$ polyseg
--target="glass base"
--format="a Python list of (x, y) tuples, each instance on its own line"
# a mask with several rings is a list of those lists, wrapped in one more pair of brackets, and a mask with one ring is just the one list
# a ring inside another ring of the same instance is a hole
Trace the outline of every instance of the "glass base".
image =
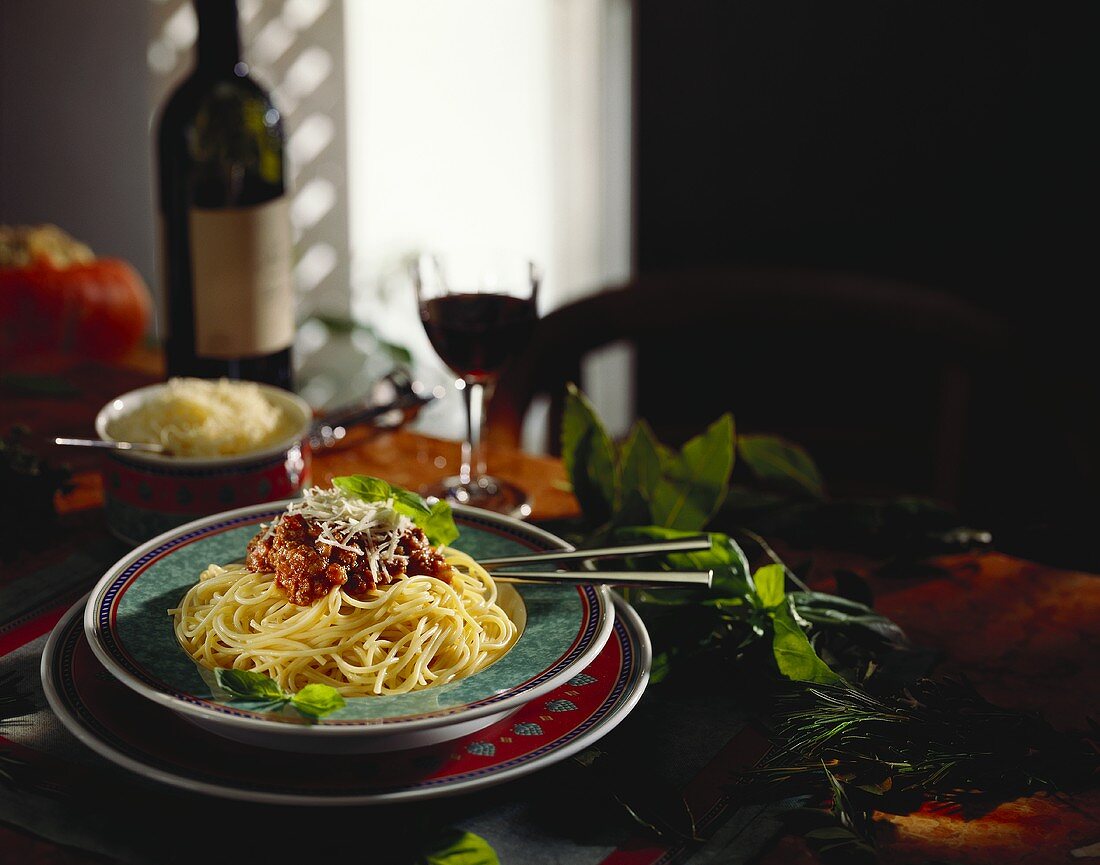
[(520, 518), (527, 518), (532, 512), (531, 498), (521, 489), (508, 481), (484, 475), (464, 484), (458, 476), (448, 477), (421, 490), (422, 494), (429, 499), (442, 499), (452, 502), (493, 511)]

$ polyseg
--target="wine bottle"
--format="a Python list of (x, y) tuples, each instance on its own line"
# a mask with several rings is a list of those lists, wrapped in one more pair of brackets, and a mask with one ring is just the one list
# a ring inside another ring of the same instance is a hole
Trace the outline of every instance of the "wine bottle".
[(157, 136), (161, 228), (160, 259), (167, 317), (166, 358), (168, 375), (249, 379), (291, 389), (294, 326), (289, 205), (285, 189), (284, 133), (281, 116), (265, 90), (254, 81), (241, 57), (236, 0), (193, 0), (199, 24), (195, 69), (168, 98), (162, 111)]

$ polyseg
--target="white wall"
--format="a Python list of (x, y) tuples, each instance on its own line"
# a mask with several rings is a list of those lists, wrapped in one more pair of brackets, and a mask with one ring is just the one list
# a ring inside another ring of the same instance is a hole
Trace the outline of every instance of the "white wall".
[[(358, 317), (412, 348), (425, 368), (434, 367), (441, 382), (448, 377), (420, 329), (411, 286), (400, 262), (416, 250), (502, 249), (528, 255), (540, 264), (545, 276), (540, 301), (542, 313), (630, 276), (630, 0), (417, 0), (358, 0), (345, 3), (349, 155), (349, 225), (353, 270), (353, 307)], [(632, 411), (625, 362), (618, 354), (588, 378), (599, 408), (616, 431), (622, 431)], [(439, 431), (459, 436), (463, 417), (455, 399), (449, 423), (438, 410), (433, 417)], [(525, 439), (528, 447), (540, 445), (536, 422)]]
[[(630, 0), (351, 0), (241, 0), (247, 53), (280, 20), (296, 39), (283, 55), (257, 58), (264, 81), (278, 90), (297, 53), (312, 43), (324, 45), (337, 59), (327, 81), (343, 85), (341, 52), (346, 49), (347, 97), (327, 84), (316, 93), (336, 121), (336, 132), (311, 169), (334, 183), (337, 204), (317, 229), (331, 234), (336, 266), (326, 270), (331, 301), (318, 305), (339, 310), (350, 264), (355, 313), (439, 366), (418, 325), (408, 283), (391, 279), (396, 258), (415, 247), (505, 246), (533, 255), (546, 266), (545, 310), (629, 275)], [(0, 223), (54, 222), (105, 255), (128, 259), (156, 292), (152, 111), (166, 89), (189, 65), (187, 44), (170, 57), (157, 45), (185, 0), (0, 0)], [(614, 429), (622, 429), (631, 413), (624, 361), (618, 359), (587, 376), (586, 385)], [(345, 193), (350, 206), (350, 251), (342, 221)], [(460, 412), (436, 431), (459, 434)], [(291, 125), (291, 135), (316, 109), (302, 109)], [(346, 104), (346, 182), (342, 106)], [(300, 189), (309, 178), (293, 178)]]

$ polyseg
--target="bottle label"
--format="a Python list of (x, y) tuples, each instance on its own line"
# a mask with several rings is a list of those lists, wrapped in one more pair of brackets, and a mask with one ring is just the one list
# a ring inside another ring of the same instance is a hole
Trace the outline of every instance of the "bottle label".
[(192, 208), (189, 214), (196, 356), (218, 359), (230, 359), (265, 355), (287, 348), (294, 339), (294, 308), (291, 275), (291, 242), (288, 198), (282, 197), (255, 207), (220, 209)]

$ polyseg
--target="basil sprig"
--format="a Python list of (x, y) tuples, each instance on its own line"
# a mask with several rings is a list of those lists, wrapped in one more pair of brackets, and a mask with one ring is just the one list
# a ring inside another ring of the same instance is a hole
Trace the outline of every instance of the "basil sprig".
[(343, 707), (346, 701), (334, 687), (318, 683), (310, 684), (293, 694), (286, 693), (275, 680), (263, 674), (252, 671), (220, 668), (215, 671), (216, 682), (235, 699), (246, 699), (265, 703), (267, 708), (277, 709), (289, 703), (302, 715), (315, 719), (320, 718)]
[[(727, 413), (677, 451), (659, 442), (645, 422), (639, 420), (621, 446), (613, 442), (591, 404), (575, 386), (570, 385), (564, 410), (562, 436), (563, 461), (588, 526), (594, 530), (589, 542), (626, 542), (647, 539), (669, 539), (698, 534), (717, 513), (728, 493), (734, 461), (739, 455), (761, 477), (789, 482), (804, 494), (818, 496), (824, 493), (820, 473), (802, 449), (769, 436), (737, 436), (732, 415)], [(668, 569), (711, 569), (715, 574), (712, 591), (683, 590), (639, 593), (635, 601), (648, 613), (673, 619), (681, 633), (687, 628), (703, 651), (732, 636), (739, 651), (758, 639), (769, 643), (776, 670), (785, 678), (813, 683), (837, 683), (842, 678), (820, 657), (806, 634), (807, 622), (798, 614), (797, 593), (787, 594), (785, 568), (769, 564), (751, 575), (747, 558), (737, 543), (726, 535), (711, 532), (711, 549), (665, 556), (660, 565)], [(680, 641), (655, 657), (653, 677), (657, 681), (666, 673), (674, 655), (689, 651)]]
[(395, 510), (413, 520), (424, 532), (430, 542), (437, 546), (450, 544), (460, 535), (454, 521), (450, 506), (444, 501), (440, 500), (431, 505), (420, 495), (379, 478), (365, 475), (352, 475), (333, 478), (333, 486), (349, 494), (368, 502), (384, 501), (392, 498)]

